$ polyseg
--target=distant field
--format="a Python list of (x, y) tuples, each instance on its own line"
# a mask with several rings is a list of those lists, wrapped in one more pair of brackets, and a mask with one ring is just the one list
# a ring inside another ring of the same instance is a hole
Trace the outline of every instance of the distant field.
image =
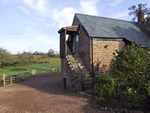
[[(48, 61), (51, 63), (47, 64), (44, 63), (44, 67), (42, 64), (34, 64), (30, 66), (29, 71), (27, 71), (27, 67), (23, 67), (17, 66), (19, 67), (11, 66), (6, 66), (2, 68), (3, 70), (3, 72), (0, 72), (0, 78), (1, 78), (3, 73), (4, 74), (7, 76), (10, 75), (20, 74), (18, 73), (32, 72), (32, 70), (43, 71), (47, 71), (52, 69), (54, 65), (55, 70), (56, 69), (61, 69), (61, 59), (59, 58), (48, 58), (44, 60), (41, 61)], [(15, 55), (12, 57), (17, 57)], [(36, 57), (35, 60), (37, 57), (37, 55), (34, 56)]]

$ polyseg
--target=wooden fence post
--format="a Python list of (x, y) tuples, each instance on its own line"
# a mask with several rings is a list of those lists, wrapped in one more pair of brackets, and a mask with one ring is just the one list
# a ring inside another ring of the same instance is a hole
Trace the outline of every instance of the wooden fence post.
[(35, 71), (37, 70), (32, 70), (32, 76), (36, 75), (35, 74)]
[(54, 71), (54, 66), (52, 69), (52, 74)]
[(3, 74), (3, 86), (5, 86), (5, 74)]
[(50, 72), (50, 76), (51, 74), (51, 70), (49, 70)]
[(23, 73), (22, 75), (23, 81), (25, 78), (24, 74)]
[(10, 83), (12, 86), (12, 74), (10, 77)]
[(16, 82), (18, 82), (18, 78), (16, 74), (15, 78)]

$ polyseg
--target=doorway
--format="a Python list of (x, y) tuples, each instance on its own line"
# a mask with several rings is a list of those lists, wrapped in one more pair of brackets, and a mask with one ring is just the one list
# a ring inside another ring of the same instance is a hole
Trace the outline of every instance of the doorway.
[(67, 83), (66, 78), (67, 77), (63, 77), (63, 89), (67, 89), (67, 88), (66, 84), (67, 85), (66, 81)]

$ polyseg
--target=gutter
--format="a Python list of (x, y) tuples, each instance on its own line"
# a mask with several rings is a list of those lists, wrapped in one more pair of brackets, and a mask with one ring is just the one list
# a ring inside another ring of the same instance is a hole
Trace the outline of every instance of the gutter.
[(90, 37), (92, 42), (92, 75), (93, 73), (93, 37)]

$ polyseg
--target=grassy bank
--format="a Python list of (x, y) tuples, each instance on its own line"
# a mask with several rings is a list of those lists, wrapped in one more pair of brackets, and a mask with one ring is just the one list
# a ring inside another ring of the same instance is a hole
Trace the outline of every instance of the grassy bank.
[[(14, 66), (5, 66), (1, 69), (4, 71), (1, 72), (0, 70), (0, 78), (2, 78), (2, 76), (4, 73), (6, 77), (10, 75), (14, 75), (21, 74), (28, 72), (32, 72), (32, 70), (36, 70), (37, 72), (46, 71), (44, 72), (49, 72), (54, 66), (55, 71), (54, 69), (54, 74), (58, 74), (56, 73), (59, 68), (61, 72), (61, 59), (59, 58), (48, 58), (44, 60), (44, 61), (48, 61), (51, 63), (44, 63), (44, 65), (40, 64), (32, 64), (29, 69), (29, 71), (27, 71), (27, 66), (23, 67), (19, 66), (18, 67)], [(0, 84), (0, 87), (3, 86), (1, 82)]]

